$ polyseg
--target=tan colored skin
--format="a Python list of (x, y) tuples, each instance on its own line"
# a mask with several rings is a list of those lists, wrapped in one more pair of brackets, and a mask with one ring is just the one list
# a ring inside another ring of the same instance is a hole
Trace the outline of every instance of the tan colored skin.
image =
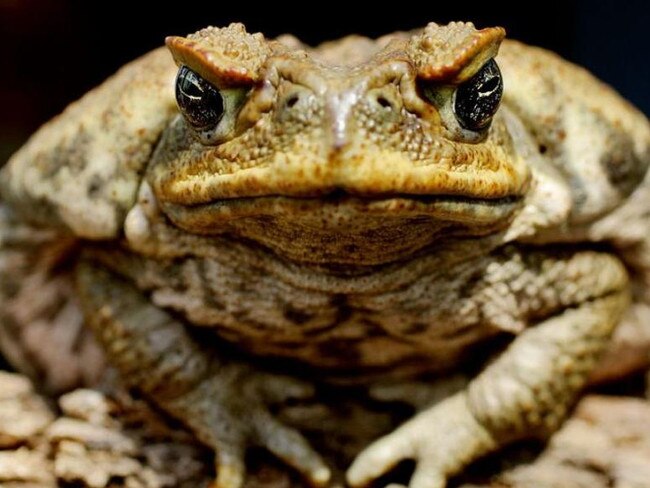
[[(467, 351), (495, 337), (512, 336), (511, 344), (461, 391), (429, 407), (360, 454), (347, 473), (350, 486), (364, 486), (407, 457), (418, 463), (409, 488), (437, 488), (475, 459), (511, 441), (554, 432), (597, 363), (618, 323), (635, 325), (650, 301), (650, 187), (644, 176), (650, 161), (650, 125), (645, 117), (586, 72), (542, 50), (503, 40), (501, 28), (476, 31), (470, 23), (430, 26), (421, 33), (392, 35), (373, 41), (355, 36), (311, 50), (287, 35), (276, 42), (246, 33), (240, 24), (167, 40), (175, 59), (213, 83), (232, 102), (215, 131), (198, 134), (177, 111), (173, 97), (174, 66), (167, 52), (157, 50), (131, 64), (39, 131), (0, 173), (0, 187), (4, 203), (0, 218), (0, 328), (0, 347), (10, 351), (25, 324), (46, 318), (56, 325), (79, 298), (86, 318), (111, 361), (129, 382), (194, 430), (198, 438), (215, 449), (218, 488), (239, 488), (245, 477), (244, 453), (251, 444), (266, 447), (318, 486), (329, 484), (330, 470), (299, 433), (274, 420), (268, 405), (310, 395), (313, 383), (353, 383), (388, 389), (423, 374), (446, 377), (467, 360)], [(475, 74), (496, 52), (505, 83), (504, 99), (488, 130), (473, 132), (460, 127), (451, 108), (455, 87)], [(32, 315), (16, 312), (25, 279), (42, 284), (66, 272), (60, 257), (73, 255), (78, 288), (59, 288), (55, 297), (32, 304)], [(261, 371), (250, 358), (281, 357), (306, 366), (299, 379), (285, 371)], [(202, 327), (217, 331), (214, 343), (197, 342), (188, 331)], [(31, 356), (13, 352), (12, 361), (23, 366)]]

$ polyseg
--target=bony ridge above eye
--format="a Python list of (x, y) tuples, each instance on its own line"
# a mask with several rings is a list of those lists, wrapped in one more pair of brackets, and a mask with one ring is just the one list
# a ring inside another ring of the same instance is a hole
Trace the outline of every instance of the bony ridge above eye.
[(187, 120), (195, 129), (206, 130), (212, 129), (218, 125), (224, 113), (224, 102), (221, 94), (218, 89), (195, 72), (186, 66), (181, 66), (176, 79), (176, 100), (181, 111)]

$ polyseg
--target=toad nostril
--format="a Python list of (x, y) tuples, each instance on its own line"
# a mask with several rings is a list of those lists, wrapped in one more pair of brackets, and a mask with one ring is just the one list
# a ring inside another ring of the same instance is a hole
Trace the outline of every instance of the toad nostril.
[(399, 112), (399, 105), (397, 101), (391, 96), (387, 94), (382, 90), (382, 92), (376, 92), (370, 96), (370, 103), (374, 104), (376, 110), (380, 110), (386, 113), (390, 112), (395, 113)]
[(383, 108), (387, 108), (391, 109), (393, 108), (392, 104), (387, 98), (383, 96), (379, 96), (378, 98), (377, 96), (377, 103)]
[(299, 99), (299, 95), (297, 94), (292, 94), (287, 98), (285, 102), (285, 106), (288, 108), (292, 108), (293, 107), (298, 103)]

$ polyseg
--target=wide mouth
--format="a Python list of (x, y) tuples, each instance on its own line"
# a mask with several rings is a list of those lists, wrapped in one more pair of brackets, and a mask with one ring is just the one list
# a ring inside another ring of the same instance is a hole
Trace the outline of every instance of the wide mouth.
[(490, 226), (507, 220), (519, 206), (522, 196), (510, 196), (488, 199), (451, 195), (388, 194), (367, 196), (354, 195), (341, 190), (335, 190), (324, 195), (302, 196), (269, 195), (265, 196), (229, 198), (199, 205), (184, 205), (163, 203), (163, 210), (176, 225), (202, 233), (219, 232), (222, 227), (245, 219), (260, 218), (301, 221), (301, 225), (312, 225), (316, 227), (344, 227), (348, 225), (363, 226), (362, 221), (381, 222), (381, 219), (423, 219), (449, 222), (470, 226)]

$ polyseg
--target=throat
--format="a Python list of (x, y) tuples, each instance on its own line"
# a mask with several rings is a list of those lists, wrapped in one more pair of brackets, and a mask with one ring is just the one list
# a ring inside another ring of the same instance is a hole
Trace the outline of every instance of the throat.
[(334, 230), (325, 223), (313, 225), (311, 221), (305, 222), (297, 218), (291, 219), (266, 217), (248, 219), (240, 225), (234, 225), (233, 232), (236, 236), (262, 246), (281, 258), (302, 265), (311, 265), (337, 273), (356, 274), (365, 270), (411, 258), (445, 235), (451, 235), (454, 231), (453, 226), (444, 222), (434, 222), (426, 218), (393, 219), (394, 221), (385, 218), (367, 219), (361, 222), (347, 226), (338, 226)]
[(494, 333), (488, 328), (471, 326), (473, 322), (455, 322), (457, 306), (462, 305), (462, 287), (449, 284), (472, 283), (476, 260), (484, 256), (501, 241), (495, 237), (439, 240), (434, 249), (406, 260), (377, 266), (307, 265), (283, 259), (259, 246), (222, 236), (210, 238), (212, 249), (195, 248), (196, 255), (173, 259), (147, 258), (111, 248), (101, 248), (95, 257), (105, 265), (134, 281), (150, 298), (154, 305), (172, 311), (192, 329), (208, 329), (215, 334), (213, 348), (223, 347), (259, 358), (284, 358), (339, 375), (384, 373), (386, 368), (408, 374), (444, 369), (458, 360), (468, 344)]
[(469, 225), (458, 222), (439, 220), (424, 216), (404, 218), (367, 217), (349, 222), (336, 222), (336, 227), (327, 221), (321, 222), (310, 219), (274, 217), (266, 216), (234, 223), (229, 234), (253, 247), (261, 247), (278, 258), (299, 267), (309, 267), (322, 270), (329, 274), (349, 276), (373, 273), (386, 267), (399, 266), (406, 262), (416, 261), (423, 256), (440, 253), (440, 249), (461, 241), (475, 241), (498, 235), (504, 225)]
[[(376, 266), (308, 265), (284, 259), (260, 246), (223, 236), (216, 236), (203, 240), (210, 247), (203, 248), (195, 241), (194, 254), (172, 259), (150, 258), (98, 244), (93, 255), (94, 259), (132, 281), (147, 295), (155, 306), (171, 311), (191, 329), (214, 333), (212, 348), (238, 351), (256, 358), (286, 359), (339, 375), (384, 373), (388, 369), (406, 374), (441, 370), (457, 362), (467, 345), (490, 336), (495, 331), (481, 326), (473, 327), (473, 316), (457, 323), (457, 307), (462, 305), (464, 283), (472, 283), (477, 262), (498, 245), (502, 240), (493, 235), (484, 238), (445, 239), (436, 241), (435, 248), (422, 249), (419, 255), (404, 260)], [(203, 336), (209, 343), (209, 333)]]
[(508, 198), (489, 200), (435, 195), (429, 196), (415, 195), (380, 198), (357, 197), (349, 195), (330, 194), (322, 197), (296, 198), (277, 196), (225, 200), (195, 206), (163, 205), (164, 211), (174, 224), (188, 233), (208, 236), (224, 235), (254, 243), (287, 260), (305, 265), (328, 266), (333, 268), (379, 266), (410, 259), (427, 249), (449, 239), (481, 237), (496, 233), (507, 226), (522, 203), (518, 198)]

